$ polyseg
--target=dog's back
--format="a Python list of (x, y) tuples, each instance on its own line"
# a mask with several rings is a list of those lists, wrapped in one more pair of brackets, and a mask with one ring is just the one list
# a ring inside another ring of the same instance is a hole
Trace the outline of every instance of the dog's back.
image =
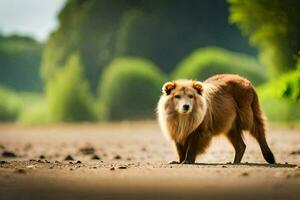
[[(209, 100), (210, 104), (209, 108), (211, 109), (208, 113), (209, 118), (207, 123), (210, 123), (210, 129), (215, 134), (222, 132), (226, 133), (229, 139), (237, 151), (240, 151), (242, 155), (246, 147), (241, 136), (243, 130), (249, 131), (257, 140), (261, 148), (264, 158), (270, 163), (275, 163), (274, 157), (270, 149), (267, 144), (265, 137), (265, 125), (264, 114), (260, 107), (257, 95), (255, 89), (251, 83), (251, 82), (244, 78), (237, 75), (225, 74), (219, 74), (207, 79), (204, 83), (213, 88), (210, 92), (208, 89), (207, 99)], [(240, 161), (239, 155), (236, 161)]]

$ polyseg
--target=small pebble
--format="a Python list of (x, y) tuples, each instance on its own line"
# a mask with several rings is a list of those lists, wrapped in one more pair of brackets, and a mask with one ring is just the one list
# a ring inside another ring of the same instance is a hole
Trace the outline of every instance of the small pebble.
[(248, 172), (244, 172), (240, 175), (243, 176), (249, 176), (249, 173)]
[(141, 150), (141, 151), (146, 152), (147, 151), (146, 147), (142, 147)]
[(40, 155), (39, 158), (41, 159), (45, 159), (45, 156), (44, 155)]
[(91, 159), (94, 160), (100, 160), (101, 158), (99, 156), (95, 155), (93, 155)]
[(70, 160), (69, 164), (73, 164), (72, 160), (71, 162)]
[(18, 169), (14, 171), (17, 173), (22, 174), (26, 174), (26, 171), (23, 169)]
[(227, 166), (223, 165), (222, 164), (222, 168), (227, 168)]
[(111, 172), (112, 171), (116, 169), (113, 167), (110, 168)]
[(127, 169), (127, 166), (118, 166), (118, 169)]
[(55, 161), (56, 164), (60, 164), (60, 161)]
[(2, 159), (1, 164), (5, 164), (7, 162), (3, 160)]
[(300, 155), (300, 150), (296, 151), (293, 151), (289, 154), (294, 155)]
[(79, 151), (83, 154), (86, 155), (89, 155), (94, 154), (95, 150), (93, 147), (83, 147), (82, 149), (81, 147)]
[(293, 176), (296, 178), (300, 178), (300, 173), (298, 173)]
[(83, 163), (79, 160), (75, 163), (79, 164)]
[(7, 157), (12, 158), (17, 157), (15, 153), (10, 151), (3, 151), (2, 153), (2, 157)]
[(121, 157), (120, 155), (116, 155), (114, 158), (115, 159), (117, 160), (122, 158)]
[(71, 155), (67, 155), (64, 160), (74, 160), (74, 159)]
[(43, 163), (45, 162), (39, 159), (38, 161), (39, 163)]

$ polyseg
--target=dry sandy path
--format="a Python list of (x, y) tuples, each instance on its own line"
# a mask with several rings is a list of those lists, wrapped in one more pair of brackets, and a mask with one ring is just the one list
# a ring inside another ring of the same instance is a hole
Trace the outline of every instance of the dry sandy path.
[[(233, 159), (234, 153), (233, 149), (225, 138), (220, 137), (215, 139), (206, 154), (198, 158), (196, 165), (168, 165), (166, 162), (175, 158), (174, 151), (161, 135), (155, 122), (141, 122), (139, 123), (97, 124), (66, 125), (37, 127), (24, 127), (16, 125), (4, 124), (0, 125), (0, 153), (7, 155), (1, 157), (0, 172), (0, 199), (119, 199), (272, 199), (300, 199), (300, 128), (271, 128), (268, 135), (268, 140), (279, 164), (275, 165), (267, 165), (263, 159), (257, 144), (248, 134), (245, 135), (247, 147), (242, 165), (227, 164)], [(14, 153), (17, 157), (7, 158), (9, 152)], [(64, 160), (69, 154), (74, 160), (68, 161)]]

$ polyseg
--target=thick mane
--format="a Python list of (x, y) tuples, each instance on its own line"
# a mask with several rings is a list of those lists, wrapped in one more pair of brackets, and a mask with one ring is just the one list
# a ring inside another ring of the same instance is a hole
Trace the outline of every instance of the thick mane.
[(194, 109), (191, 113), (187, 115), (183, 115), (179, 114), (175, 111), (174, 104), (172, 101), (172, 99), (167, 96), (163, 95), (160, 100), (158, 106), (158, 119), (163, 132), (166, 137), (175, 141), (182, 144), (185, 142), (187, 137), (200, 125), (204, 118), (207, 108), (206, 102), (205, 98), (199, 95), (196, 98)]

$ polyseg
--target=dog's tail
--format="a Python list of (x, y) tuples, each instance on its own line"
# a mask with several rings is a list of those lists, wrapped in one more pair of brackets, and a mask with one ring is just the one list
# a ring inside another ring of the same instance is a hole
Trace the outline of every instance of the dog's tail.
[(251, 127), (250, 133), (255, 137), (259, 144), (264, 158), (267, 162), (273, 164), (275, 163), (275, 159), (273, 154), (267, 143), (265, 134), (266, 130), (265, 119), (264, 114), (260, 107), (258, 97), (255, 91), (254, 92), (254, 96), (252, 104), (253, 120), (252, 129)]

